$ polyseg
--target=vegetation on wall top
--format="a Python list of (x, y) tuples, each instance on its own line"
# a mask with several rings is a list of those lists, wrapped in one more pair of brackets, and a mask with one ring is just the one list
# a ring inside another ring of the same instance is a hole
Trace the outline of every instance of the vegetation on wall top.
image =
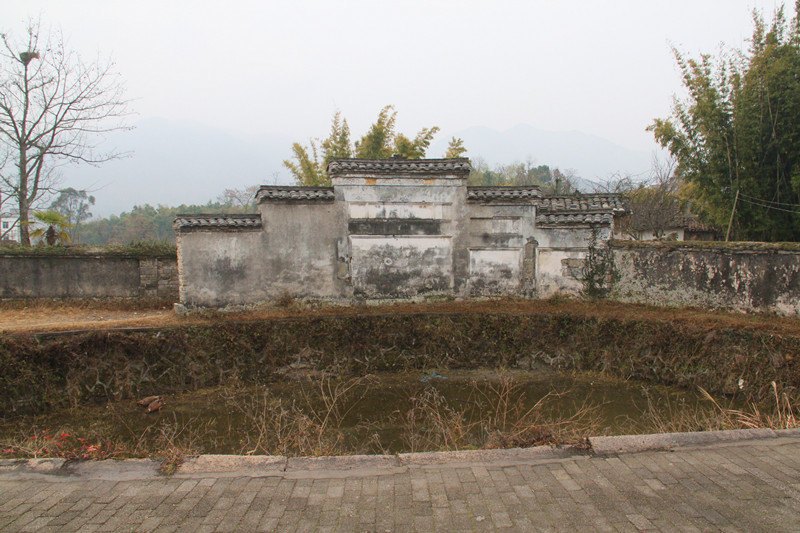
[(174, 243), (153, 241), (143, 241), (122, 245), (116, 244), (101, 246), (74, 245), (38, 246), (31, 247), (14, 243), (0, 245), (0, 256), (89, 256), (152, 257), (176, 258), (176, 247)]
[(611, 240), (610, 246), (616, 248), (640, 248), (663, 249), (686, 249), (709, 250), (739, 251), (744, 252), (751, 251), (755, 252), (764, 251), (787, 251), (800, 252), (800, 242), (767, 242), (733, 241), (729, 242), (719, 241), (668, 241), (664, 240), (648, 241), (622, 240)]

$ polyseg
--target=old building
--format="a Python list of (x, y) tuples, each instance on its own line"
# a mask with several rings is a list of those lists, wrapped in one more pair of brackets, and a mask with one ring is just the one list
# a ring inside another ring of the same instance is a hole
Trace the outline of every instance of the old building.
[(470, 164), (467, 159), (387, 160), (346, 160), (331, 161), (328, 170), (333, 187), (264, 186), (257, 192), (258, 215), (189, 215), (176, 217), (181, 304), (192, 306), (219, 306), (256, 303), (286, 297), (339, 300), (360, 299), (403, 299), (448, 296), (461, 297), (507, 295), (541, 297), (560, 291), (580, 291), (582, 263), (593, 238), (601, 247), (613, 232), (614, 216), (624, 210), (616, 195), (543, 196), (538, 187), (467, 187)]

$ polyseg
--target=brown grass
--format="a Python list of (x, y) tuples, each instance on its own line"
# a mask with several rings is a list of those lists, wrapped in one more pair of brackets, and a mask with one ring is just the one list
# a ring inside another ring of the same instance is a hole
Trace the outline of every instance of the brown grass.
[(691, 308), (670, 308), (612, 302), (595, 303), (565, 298), (555, 298), (546, 300), (505, 299), (482, 301), (456, 301), (413, 303), (404, 302), (372, 306), (355, 306), (312, 304), (299, 302), (284, 302), (285, 306), (261, 306), (248, 311), (222, 312), (211, 310), (186, 316), (178, 316), (163, 303), (124, 301), (111, 302), (95, 301), (32, 301), (0, 302), (0, 332), (11, 332), (15, 333), (150, 327), (154, 328), (194, 324), (200, 325), (223, 322), (247, 322), (300, 317), (412, 315), (417, 314), (483, 314), (536, 315), (569, 314), (574, 316), (595, 318), (680, 323), (692, 328), (717, 329), (721, 328), (750, 329), (800, 336), (800, 319), (762, 314), (749, 314), (709, 311)]
[(474, 448), (502, 448), (565, 444), (585, 446), (588, 437), (596, 434), (601, 426), (596, 407), (585, 403), (569, 413), (555, 412), (552, 405), (567, 392), (552, 392), (539, 399), (531, 407), (521, 382), (503, 372), (498, 380), (482, 387), (475, 382), (470, 385), (470, 400), (458, 407), (449, 404), (435, 388), (429, 387), (416, 397), (412, 398), (412, 407), (402, 415), (405, 431), (403, 435), (410, 451), (456, 450)]
[(749, 402), (746, 408), (742, 409), (725, 408), (710, 394), (705, 390), (701, 388), (701, 392), (714, 407), (717, 414), (723, 425), (736, 429), (752, 429), (759, 428), (782, 429), (791, 429), (800, 427), (800, 398), (791, 398), (788, 393), (780, 391), (777, 383), (773, 380), (772, 387), (774, 403), (768, 409), (753, 402)]
[(343, 420), (357, 405), (367, 392), (374, 379), (370, 376), (358, 377), (342, 380), (325, 376), (316, 383), (309, 380), (302, 392), (300, 401), (293, 401), (275, 396), (265, 387), (248, 398), (243, 398), (231, 389), (225, 394), (228, 405), (244, 416), (248, 426), (241, 428), (241, 454), (300, 455), (319, 456), (352, 453), (347, 447), (342, 429)]
[(694, 405), (678, 404), (655, 405), (649, 401), (641, 421), (637, 423), (631, 422), (631, 431), (637, 433), (663, 433), (767, 428), (772, 429), (790, 429), (800, 427), (800, 398), (793, 397), (788, 393), (780, 390), (780, 385), (772, 381), (772, 401), (759, 403), (751, 401), (741, 408), (723, 405), (724, 400), (717, 398), (701, 387), (699, 389), (706, 402)]

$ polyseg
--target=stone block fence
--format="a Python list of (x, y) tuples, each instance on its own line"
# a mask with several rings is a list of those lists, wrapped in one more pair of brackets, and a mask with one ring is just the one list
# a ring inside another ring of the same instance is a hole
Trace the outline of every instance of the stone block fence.
[(665, 242), (641, 241), (612, 241), (610, 245), (616, 278), (612, 284), (610, 297), (618, 301), (662, 305), (725, 309), (740, 311), (760, 311), (792, 316), (800, 316), (800, 243), (708, 242), (677, 241)]
[[(610, 286), (609, 299), (623, 302), (724, 309), (748, 312), (767, 312), (800, 317), (800, 243), (645, 242), (633, 241), (611, 241), (609, 259), (613, 261), (614, 279)], [(112, 247), (94, 248), (72, 247), (54, 251), (15, 248), (8, 250), (0, 247), (0, 300), (48, 298), (60, 299), (141, 299), (178, 302), (179, 280), (175, 250), (171, 248), (142, 251), (134, 247)], [(583, 259), (568, 258), (561, 261), (560, 282), (537, 288), (539, 297), (551, 296), (556, 293), (579, 295)]]
[(175, 251), (171, 250), (139, 250), (134, 247), (118, 247), (96, 248), (70, 247), (56, 250), (15, 248), (6, 250), (0, 249), (0, 299), (141, 299), (177, 302), (179, 284)]

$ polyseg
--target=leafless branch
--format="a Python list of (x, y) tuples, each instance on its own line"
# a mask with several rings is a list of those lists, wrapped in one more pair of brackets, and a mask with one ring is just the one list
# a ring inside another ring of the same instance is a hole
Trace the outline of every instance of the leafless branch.
[(0, 35), (0, 156), (2, 181), (17, 199), (23, 242), (30, 243), (26, 222), (31, 208), (47, 192), (53, 190), (58, 166), (71, 162), (97, 165), (126, 155), (115, 151), (99, 150), (104, 134), (130, 128), (126, 121), (131, 115), (124, 88), (113, 62), (98, 58), (91, 62), (84, 62), (76, 52), (68, 49), (60, 31), (42, 32), (40, 21), (30, 21), (23, 39), (18, 40), (7, 34)]

